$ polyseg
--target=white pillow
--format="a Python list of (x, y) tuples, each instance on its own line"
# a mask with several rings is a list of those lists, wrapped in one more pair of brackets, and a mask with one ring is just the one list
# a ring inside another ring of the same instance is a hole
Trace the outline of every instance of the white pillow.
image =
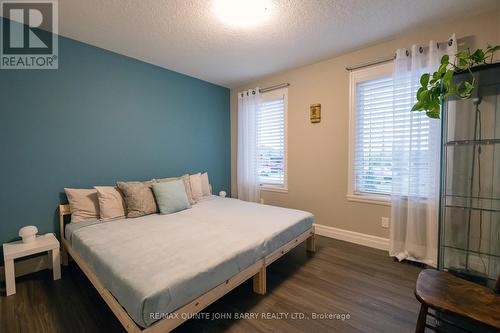
[(201, 173), (196, 173), (198, 174), (190, 175), (189, 177), (191, 188), (191, 193), (194, 200), (196, 201), (200, 200), (203, 196), (202, 184), (201, 177)]
[(202, 192), (203, 196), (208, 196), (211, 194), (209, 181), (208, 174), (206, 171), (205, 173), (201, 174), (201, 182)]

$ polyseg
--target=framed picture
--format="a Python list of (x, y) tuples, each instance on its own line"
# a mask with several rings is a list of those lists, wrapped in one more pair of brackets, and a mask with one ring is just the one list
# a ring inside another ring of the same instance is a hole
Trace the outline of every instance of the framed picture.
[(314, 104), (310, 105), (310, 119), (311, 123), (319, 123), (321, 120), (321, 104), (317, 103), (319, 104)]

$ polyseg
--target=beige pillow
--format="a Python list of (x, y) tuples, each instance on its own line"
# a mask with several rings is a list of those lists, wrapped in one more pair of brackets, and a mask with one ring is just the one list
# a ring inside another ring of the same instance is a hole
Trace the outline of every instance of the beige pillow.
[(179, 179), (179, 177), (172, 177), (168, 178), (154, 179), (153, 178), (153, 182), (157, 182), (158, 183), (174, 181)]
[(203, 196), (209, 196), (211, 193), (210, 185), (209, 182), (208, 173), (206, 172), (202, 174), (201, 175), (201, 182), (202, 192)]
[(152, 182), (117, 182), (117, 186), (122, 193), (127, 207), (127, 217), (129, 218), (138, 217), (155, 213), (159, 212), (158, 211), (154, 196), (151, 188)]
[(192, 195), (190, 181), (189, 175), (187, 174), (180, 177), (173, 177), (169, 178), (155, 179), (156, 182), (167, 182), (176, 180), (181, 179), (183, 180), (188, 200), (191, 205), (196, 203)]
[(118, 218), (122, 218), (126, 216), (126, 206), (125, 201), (120, 191), (116, 187), (110, 186), (94, 186), (97, 192), (100, 214), (100, 218), (103, 220), (108, 220)]
[(200, 200), (203, 196), (203, 194), (201, 182), (201, 173), (196, 173), (198, 174), (191, 175), (189, 176), (190, 180), (190, 186), (193, 199), (196, 201)]
[(181, 177), (184, 183), (188, 200), (191, 205), (196, 203), (196, 201), (193, 197), (191, 187), (190, 180), (190, 176), (187, 174)]
[(64, 190), (68, 199), (70, 207), (71, 213), (71, 223), (75, 223), (87, 220), (92, 220), (99, 219), (100, 216), (99, 211), (99, 205), (98, 201), (97, 192), (95, 189), (75, 189), (65, 188)]

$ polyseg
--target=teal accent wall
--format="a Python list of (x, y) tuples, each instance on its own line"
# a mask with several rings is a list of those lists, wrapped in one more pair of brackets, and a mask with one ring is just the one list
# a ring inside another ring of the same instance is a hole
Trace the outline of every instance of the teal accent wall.
[(66, 202), (63, 187), (90, 188), (96, 185), (112, 185), (118, 180), (146, 180), (208, 170), (215, 194), (220, 190), (230, 191), (230, 129), (229, 90), (225, 88), (73, 40), (59, 36), (59, 70), (0, 70), (0, 242), (16, 240), (19, 228), (26, 225), (36, 225), (41, 233), (58, 232), (58, 204)]

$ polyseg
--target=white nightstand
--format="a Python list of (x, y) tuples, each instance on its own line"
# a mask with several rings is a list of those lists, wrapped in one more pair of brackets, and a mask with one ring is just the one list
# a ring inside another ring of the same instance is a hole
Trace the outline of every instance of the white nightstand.
[(6, 295), (8, 296), (16, 293), (15, 281), (14, 260), (15, 259), (34, 254), (48, 251), (48, 255), (51, 256), (53, 275), (53, 279), (56, 280), (60, 279), (61, 275), (60, 270), (60, 261), (59, 242), (53, 234), (48, 234), (39, 236), (34, 240), (32, 242), (26, 243), (19, 241), (3, 244), (6, 287)]

